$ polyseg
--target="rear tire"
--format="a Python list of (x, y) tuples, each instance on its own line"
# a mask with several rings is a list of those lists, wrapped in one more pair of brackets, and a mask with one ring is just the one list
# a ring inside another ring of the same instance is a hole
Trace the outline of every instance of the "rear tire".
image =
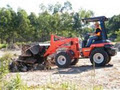
[(90, 59), (91, 63), (96, 66), (105, 66), (107, 63), (109, 57), (107, 52), (103, 49), (101, 48), (97, 48), (99, 49), (96, 49), (91, 52)]
[(64, 52), (61, 52), (57, 54), (55, 58), (55, 62), (58, 67), (61, 68), (68, 68), (69, 67), (71, 63), (71, 59), (68, 53)]
[(78, 63), (79, 59), (74, 58), (76, 59), (72, 60), (71, 65), (76, 65)]

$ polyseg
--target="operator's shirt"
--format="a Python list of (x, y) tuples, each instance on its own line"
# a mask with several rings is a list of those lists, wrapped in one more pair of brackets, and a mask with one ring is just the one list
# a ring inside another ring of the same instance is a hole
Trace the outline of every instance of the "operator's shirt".
[(95, 32), (96, 34), (96, 36), (101, 37), (102, 32), (101, 29), (97, 28)]

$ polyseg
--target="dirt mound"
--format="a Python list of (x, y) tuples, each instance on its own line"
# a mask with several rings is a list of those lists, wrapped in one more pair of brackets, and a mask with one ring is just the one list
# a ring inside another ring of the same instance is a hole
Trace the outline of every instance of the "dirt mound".
[(29, 64), (28, 62), (26, 62), (19, 60), (13, 60), (11, 64), (9, 66), (9, 70), (12, 72), (25, 72), (30, 71), (43, 70), (50, 70), (51, 68), (51, 62), (47, 61), (41, 64), (37, 63), (35, 63), (34, 64), (32, 60), (31, 62), (32, 62), (31, 64), (30, 61), (31, 60), (33, 59), (30, 59), (29, 60)]
[(22, 72), (29, 71), (39, 70), (50, 69), (51, 67), (51, 66), (54, 62), (50, 57), (48, 58), (44, 58), (44, 54), (47, 48), (48, 47), (36, 45), (23, 45), (21, 49), (21, 55), (18, 56), (18, 58), (12, 60), (12, 62), (9, 67), (10, 67), (10, 71), (14, 72), (17, 71), (24, 71)]

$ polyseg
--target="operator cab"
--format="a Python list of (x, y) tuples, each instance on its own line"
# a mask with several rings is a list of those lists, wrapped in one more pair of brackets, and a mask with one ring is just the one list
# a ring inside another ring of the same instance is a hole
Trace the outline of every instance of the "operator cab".
[[(107, 40), (107, 38), (108, 40), (106, 31), (105, 27), (105, 23), (103, 23), (109, 19), (104, 16), (100, 16), (100, 17), (86, 18), (81, 20), (85, 23), (90, 22), (100, 22), (101, 32), (101, 38), (99, 38), (92, 43), (91, 45), (93, 44), (106, 43), (111, 41)], [(89, 40), (89, 36), (87, 33), (86, 36), (84, 38), (82, 45), (82, 47), (85, 47), (87, 43), (88, 38)]]

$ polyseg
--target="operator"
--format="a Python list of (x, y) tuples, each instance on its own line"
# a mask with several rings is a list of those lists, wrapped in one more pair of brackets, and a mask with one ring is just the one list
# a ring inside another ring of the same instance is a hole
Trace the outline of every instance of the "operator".
[(94, 33), (90, 33), (90, 35), (92, 35), (89, 39), (87, 43), (86, 47), (90, 47), (91, 43), (92, 45), (93, 40), (97, 40), (97, 39), (101, 38), (101, 36), (102, 32), (100, 26), (98, 22), (97, 23), (96, 21), (95, 26), (96, 31)]

